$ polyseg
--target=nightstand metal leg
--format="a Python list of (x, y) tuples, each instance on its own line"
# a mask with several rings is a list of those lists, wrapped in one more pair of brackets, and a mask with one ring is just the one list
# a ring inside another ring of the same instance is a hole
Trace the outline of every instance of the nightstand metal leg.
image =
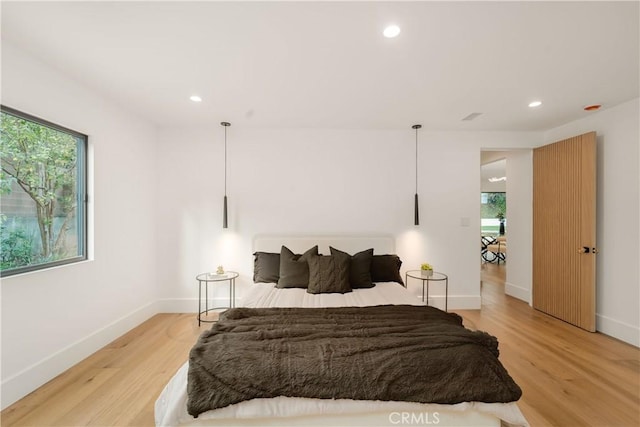
[(445, 312), (449, 311), (448, 310), (448, 276), (445, 280)]

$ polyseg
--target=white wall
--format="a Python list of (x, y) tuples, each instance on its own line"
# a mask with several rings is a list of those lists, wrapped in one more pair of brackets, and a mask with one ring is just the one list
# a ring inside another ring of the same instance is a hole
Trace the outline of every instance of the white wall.
[(506, 160), (508, 152), (504, 151), (483, 151), (481, 154), (481, 192), (506, 192), (506, 181), (500, 181), (492, 182), (488, 178), (506, 176)]
[[(228, 163), (229, 230), (222, 230), (223, 164), (223, 129), (219, 126), (203, 129), (164, 129), (159, 135), (159, 190), (164, 196), (158, 199), (158, 272), (164, 311), (194, 311), (197, 304), (196, 274), (223, 264), (226, 269), (240, 271), (237, 294), (240, 298), (251, 284), (252, 265), (252, 238), (259, 234), (296, 234), (381, 233), (395, 236), (397, 252), (404, 261), (403, 270), (417, 268), (421, 262), (428, 262), (450, 277), (449, 308), (479, 308), (480, 258), (479, 254), (480, 214), (479, 194), (480, 150), (482, 146), (533, 146), (541, 143), (541, 135), (533, 133), (510, 133), (422, 132), (419, 136), (419, 170), (420, 227), (413, 226), (414, 162), (414, 134), (412, 129), (389, 131), (339, 130), (247, 130), (232, 125), (228, 131)], [(410, 283), (409, 289), (417, 294), (421, 289), (418, 283)], [(222, 299), (227, 294), (223, 286), (216, 295)], [(469, 226), (461, 225), (467, 218)]]
[(89, 191), (93, 248), (90, 261), (2, 279), (2, 408), (26, 394), (156, 313), (155, 204), (155, 181), (154, 128), (82, 87), (47, 65), (39, 62), (3, 39), (2, 46), (2, 104), (89, 135), (91, 164)]
[(491, 182), (485, 179), (481, 179), (481, 192), (485, 192), (489, 193), (493, 192), (495, 193), (502, 192), (506, 192), (506, 189), (507, 185), (505, 181)]
[(507, 229), (508, 241), (508, 265), (506, 270), (505, 293), (531, 303), (532, 275), (532, 184), (533, 165), (532, 160), (532, 150), (516, 150), (507, 152), (507, 209), (508, 225)]
[(595, 130), (597, 135), (597, 246), (601, 252), (597, 255), (597, 330), (640, 347), (640, 278), (638, 261), (640, 257), (639, 222), (640, 212), (639, 157), (640, 135), (640, 100), (636, 99), (621, 105), (593, 113), (584, 118), (553, 129), (545, 133), (545, 144)]

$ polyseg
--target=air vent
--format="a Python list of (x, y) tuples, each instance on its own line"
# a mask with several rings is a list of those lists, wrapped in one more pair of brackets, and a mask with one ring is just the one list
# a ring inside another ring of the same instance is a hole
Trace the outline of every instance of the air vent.
[(477, 112), (473, 112), (462, 119), (462, 121), (471, 121), (475, 119), (483, 113)]

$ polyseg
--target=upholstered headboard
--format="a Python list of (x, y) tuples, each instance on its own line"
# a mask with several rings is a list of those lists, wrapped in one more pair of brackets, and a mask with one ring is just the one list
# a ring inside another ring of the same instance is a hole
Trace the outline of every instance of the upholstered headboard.
[(395, 254), (395, 238), (389, 235), (316, 235), (273, 235), (258, 235), (254, 237), (253, 244), (253, 251), (270, 252), (274, 252), (279, 253), (282, 245), (286, 246), (295, 253), (303, 253), (314, 245), (318, 245), (320, 254), (329, 255), (329, 246), (352, 254), (366, 249), (373, 248), (375, 254)]

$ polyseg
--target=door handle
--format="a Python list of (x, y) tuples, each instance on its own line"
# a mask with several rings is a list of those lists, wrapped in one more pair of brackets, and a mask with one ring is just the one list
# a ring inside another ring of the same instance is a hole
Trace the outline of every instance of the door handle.
[(595, 254), (599, 253), (599, 250), (597, 248), (593, 247), (592, 248), (585, 246), (581, 247), (583, 248), (578, 249), (577, 253), (581, 254), (584, 253), (591, 253)]

